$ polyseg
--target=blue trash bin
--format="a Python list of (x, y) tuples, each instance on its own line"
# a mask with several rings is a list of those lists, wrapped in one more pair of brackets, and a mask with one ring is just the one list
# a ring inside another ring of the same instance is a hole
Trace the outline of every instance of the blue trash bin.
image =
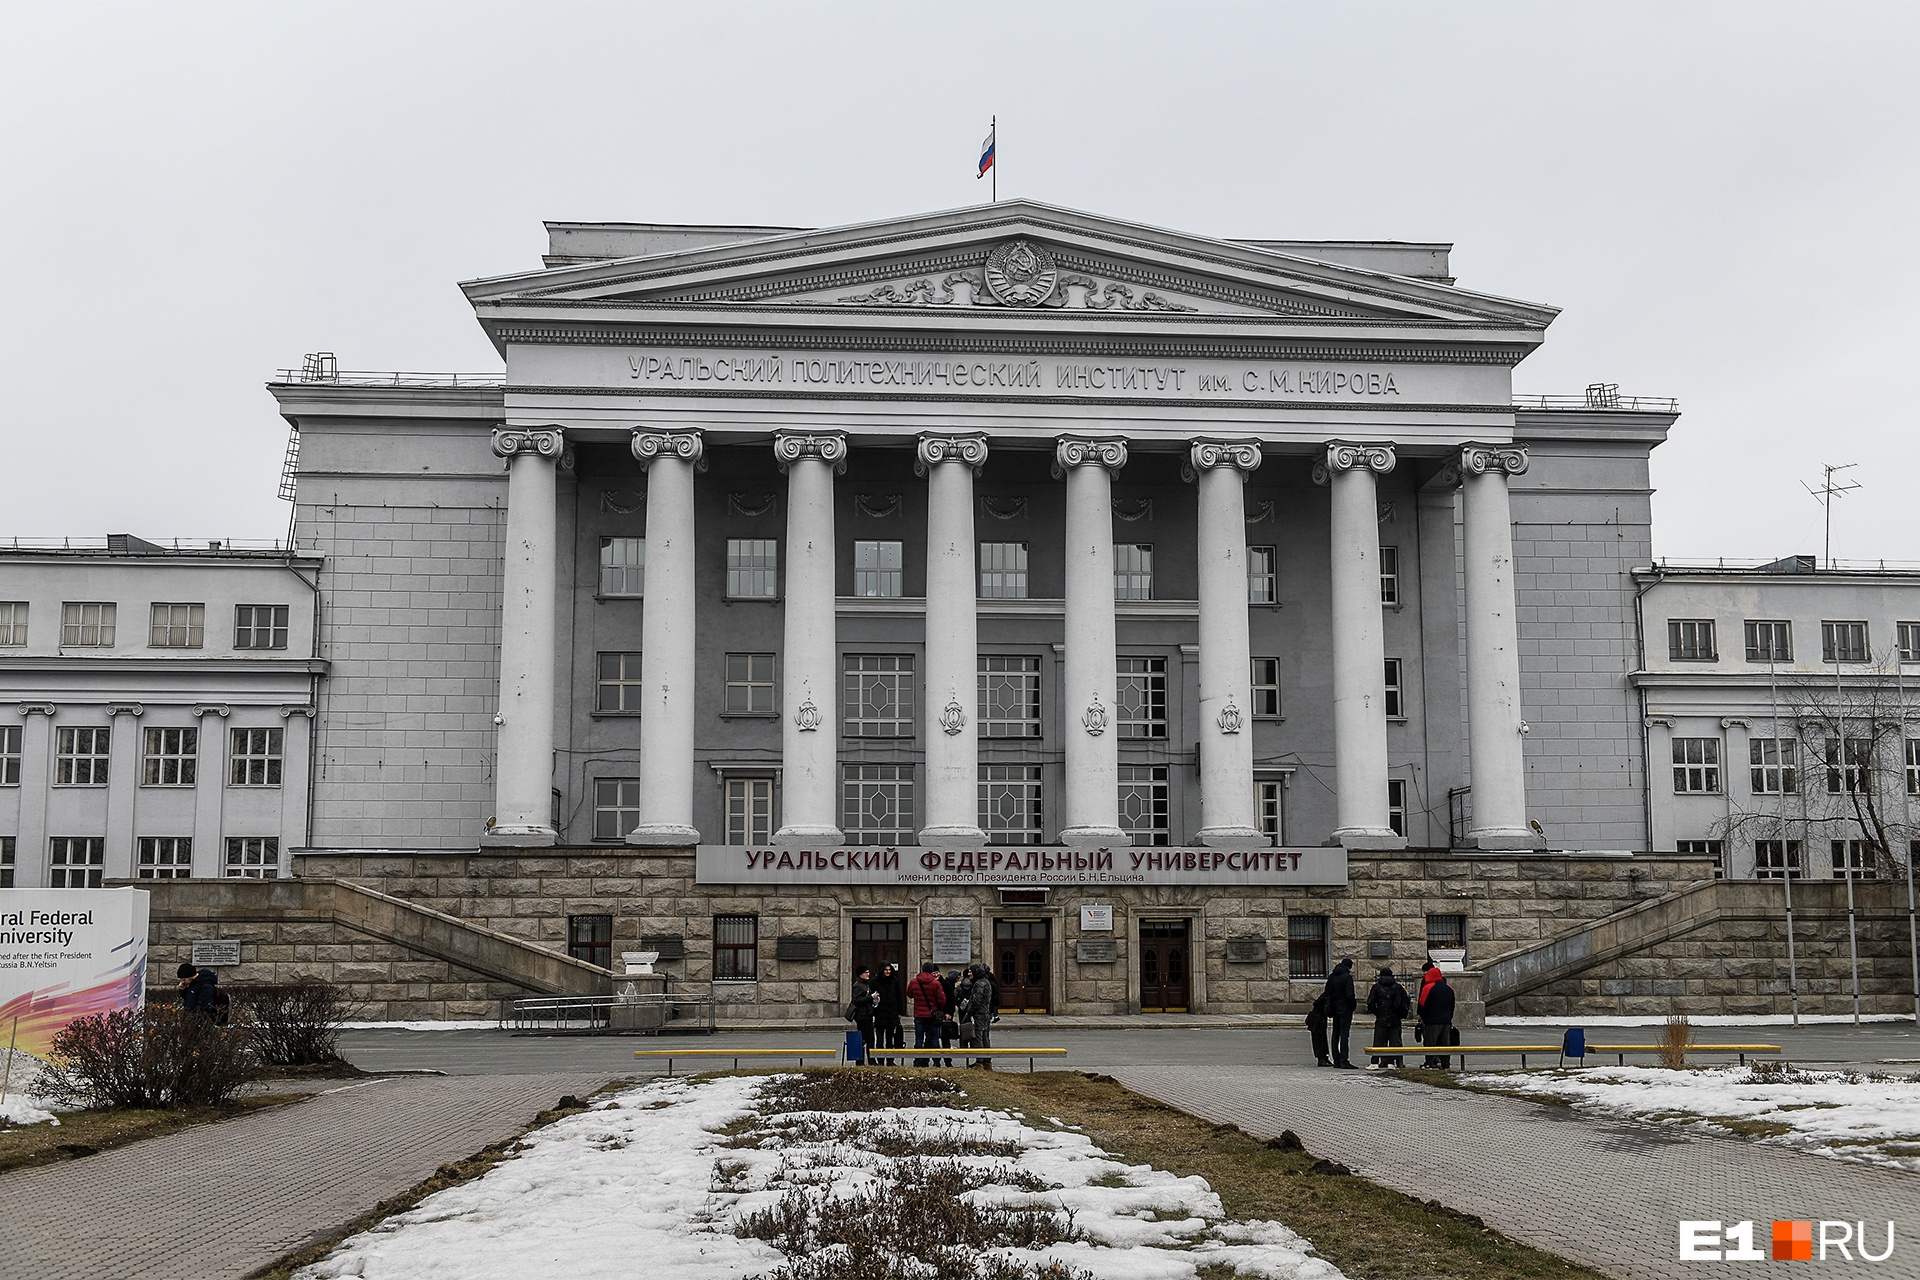
[(1562, 1063), (1566, 1058), (1577, 1058), (1583, 1061), (1586, 1054), (1585, 1031), (1580, 1028), (1569, 1028), (1564, 1032), (1561, 1056)]
[(865, 1060), (865, 1049), (863, 1037), (859, 1030), (846, 1032), (845, 1060), (850, 1065), (862, 1064)]

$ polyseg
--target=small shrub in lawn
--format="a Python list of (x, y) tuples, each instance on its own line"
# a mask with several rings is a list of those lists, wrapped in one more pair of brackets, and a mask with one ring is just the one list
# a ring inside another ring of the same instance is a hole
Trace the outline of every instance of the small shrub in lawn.
[(165, 1109), (220, 1105), (230, 1101), (241, 1087), (261, 1075), (261, 1065), (248, 1027), (220, 1027), (207, 1017), (169, 1005), (151, 1005), (138, 1010), (123, 1010), (76, 1019), (55, 1035), (48, 1065), (32, 1090), (66, 1107), (109, 1107)]
[(1663, 1028), (1659, 1042), (1658, 1059), (1662, 1067), (1673, 1069), (1684, 1069), (1686, 1065), (1686, 1052), (1691, 1040), (1691, 1027), (1689, 1019), (1684, 1015), (1676, 1015), (1668, 1018)]
[(283, 984), (238, 986), (231, 989), (231, 998), (239, 1017), (251, 1028), (262, 1060), (275, 1066), (298, 1066), (338, 1061), (337, 1038), (343, 1024), (351, 1018), (357, 1007), (341, 988), (318, 981)]

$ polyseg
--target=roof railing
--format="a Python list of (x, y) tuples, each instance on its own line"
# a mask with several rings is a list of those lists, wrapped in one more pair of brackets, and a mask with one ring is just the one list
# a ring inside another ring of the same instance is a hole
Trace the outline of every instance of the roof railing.
[(1679, 412), (1677, 397), (1659, 397), (1621, 396), (1617, 384), (1594, 384), (1578, 395), (1546, 395), (1514, 394), (1512, 398), (1515, 409), (1542, 411), (1609, 411), (1675, 414)]
[(456, 372), (317, 370), (310, 366), (300, 369), (284, 368), (279, 370), (274, 382), (298, 384), (366, 387), (461, 388), (501, 387), (506, 383), (505, 371), (486, 373), (468, 373)]

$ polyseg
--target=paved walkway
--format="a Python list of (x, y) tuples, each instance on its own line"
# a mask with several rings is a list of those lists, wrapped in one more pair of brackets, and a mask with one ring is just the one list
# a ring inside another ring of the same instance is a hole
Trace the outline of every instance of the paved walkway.
[(1682, 1219), (1754, 1220), (1756, 1242), (1766, 1249), (1774, 1219), (1865, 1219), (1879, 1250), (1886, 1221), (1895, 1221), (1897, 1246), (1888, 1262), (1866, 1267), (1877, 1277), (1920, 1278), (1920, 1176), (1859, 1166), (1728, 1137), (1690, 1136), (1656, 1125), (1580, 1119), (1563, 1108), (1462, 1091), (1442, 1090), (1362, 1072), (1293, 1067), (1236, 1067), (1230, 1070), (1143, 1066), (1112, 1071), (1126, 1087), (1219, 1123), (1233, 1123), (1262, 1140), (1292, 1128), (1314, 1154), (1336, 1160), (1378, 1183), (1478, 1216), (1516, 1239), (1620, 1277), (1721, 1280), (1742, 1270), (1739, 1264), (1677, 1261), (1677, 1224)]
[(37, 1280), (206, 1280), (241, 1277), (415, 1185), (438, 1167), (512, 1135), (566, 1093), (584, 1095), (607, 1082), (605, 1074), (383, 1078), (334, 1088), (303, 1103), (137, 1142), (74, 1161), (0, 1174), (0, 1276)]

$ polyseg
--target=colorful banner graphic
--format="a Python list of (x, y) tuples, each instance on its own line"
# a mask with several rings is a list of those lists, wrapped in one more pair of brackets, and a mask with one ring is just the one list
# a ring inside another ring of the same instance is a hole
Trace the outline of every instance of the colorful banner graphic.
[(59, 1030), (78, 1017), (141, 1006), (144, 999), (150, 893), (144, 889), (0, 889), (0, 1049), (11, 1042), (17, 1050), (45, 1059)]

